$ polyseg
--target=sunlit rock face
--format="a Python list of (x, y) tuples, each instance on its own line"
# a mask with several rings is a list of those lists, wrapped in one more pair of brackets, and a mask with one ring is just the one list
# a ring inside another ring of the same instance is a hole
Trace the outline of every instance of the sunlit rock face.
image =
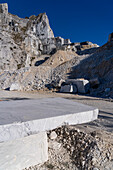
[(3, 3), (5, 4), (0, 4), (0, 13), (8, 14), (8, 7), (7, 3)]
[(18, 17), (18, 16), (8, 13), (8, 7), (7, 3), (3, 4), (0, 4), (0, 42), (1, 46), (0, 51), (0, 61), (1, 59), (0, 66), (0, 71), (3, 70), (14, 70), (18, 69), (22, 67), (27, 67), (32, 65), (32, 61), (38, 57), (42, 54), (49, 54), (53, 48), (56, 48), (53, 31), (50, 27), (48, 18), (46, 14), (46, 13), (39, 14), (38, 16), (32, 16), (28, 18), (24, 19)]
[(48, 18), (46, 14), (44, 12), (43, 14), (39, 14), (39, 15), (36, 20), (35, 31), (36, 29), (36, 34), (39, 38), (39, 39), (43, 40), (44, 39), (51, 38), (49, 39), (54, 38), (54, 36), (53, 32), (50, 27)]
[(8, 7), (7, 3), (3, 3), (5, 4), (0, 4), (0, 25), (3, 24), (7, 23), (7, 19), (8, 11)]
[(71, 43), (69, 39), (64, 39), (60, 37), (54, 37), (54, 33), (50, 27), (48, 18), (46, 14), (47, 13), (42, 13), (37, 16), (33, 15), (29, 17), (24, 18), (20, 18), (17, 16), (9, 13), (8, 10), (8, 5), (9, 4), (5, 3), (4, 4), (0, 4), (0, 42), (1, 46), (0, 51), (0, 61), (1, 59), (0, 66), (0, 71), (5, 70), (7, 71), (20, 69), (22, 67), (26, 67), (33, 66), (34, 62), (33, 61), (39, 58), (40, 55), (48, 55), (54, 53), (57, 49), (61, 49), (63, 45), (67, 45)]

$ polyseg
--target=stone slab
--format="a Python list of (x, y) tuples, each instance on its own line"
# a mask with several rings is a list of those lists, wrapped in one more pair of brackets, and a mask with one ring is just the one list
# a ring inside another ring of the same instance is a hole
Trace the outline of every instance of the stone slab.
[(35, 135), (33, 135), (16, 140), (0, 143), (0, 170), (21, 170), (25, 168), (29, 168), (31, 166), (38, 165), (36, 164), (41, 164), (48, 160), (48, 147), (47, 136), (46, 132), (42, 132)]
[(66, 99), (60, 98), (43, 98), (45, 99), (29, 100), (8, 101), (1, 101), (0, 104), (0, 142), (5, 141), (12, 140), (40, 132), (41, 131), (51, 130), (65, 124), (73, 125), (77, 124), (86, 123), (94, 120), (97, 119), (98, 113), (98, 109), (85, 105)]

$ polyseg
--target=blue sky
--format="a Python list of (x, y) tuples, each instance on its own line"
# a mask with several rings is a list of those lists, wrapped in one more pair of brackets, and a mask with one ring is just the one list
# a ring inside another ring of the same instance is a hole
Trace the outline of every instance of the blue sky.
[(93, 1), (89, 0), (22, 0), (24, 1), (18, 0), (0, 0), (0, 3), (8, 3), (9, 7), (9, 12), (17, 15), (24, 18), (24, 17), (33, 15), (37, 15), (40, 13), (46, 12), (48, 16), (50, 23), (51, 28), (52, 28), (55, 35), (56, 36), (60, 36), (64, 38), (70, 38), (72, 42), (75, 42), (90, 41), (97, 44), (102, 45), (107, 42), (109, 33), (113, 32), (113, 0), (97, 0)]

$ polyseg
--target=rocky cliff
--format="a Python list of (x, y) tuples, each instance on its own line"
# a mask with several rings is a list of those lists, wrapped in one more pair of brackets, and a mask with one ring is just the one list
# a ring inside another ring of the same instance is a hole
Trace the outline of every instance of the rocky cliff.
[[(30, 19), (22, 19), (15, 15), (8, 13), (8, 5), (6, 4), (1, 4), (0, 7), (0, 45), (1, 43), (0, 55), (1, 61), (0, 66), (0, 70), (15, 70), (24, 67), (32, 65), (32, 61), (41, 54), (44, 49), (44, 45), (45, 41), (49, 41), (55, 38), (53, 32), (50, 27), (47, 15), (44, 13), (37, 16), (32, 16), (28, 18)], [(51, 52), (52, 48), (52, 46), (50, 50)]]
[(32, 61), (37, 58), (42, 54), (49, 54), (58, 46), (60, 46), (66, 42), (64, 39), (59, 37), (55, 38), (52, 30), (50, 27), (48, 18), (46, 14), (46, 13), (39, 14), (38, 16), (30, 16), (29, 18), (23, 19), (18, 17), (18, 16), (8, 13), (8, 5), (6, 4), (0, 4), (0, 42), (1, 46), (0, 51), (0, 57), (1, 61), (0, 66), (0, 71), (3, 70), (14, 70), (18, 69), (22, 67), (28, 67), (32, 65)]
[[(1, 44), (0, 53), (0, 61), (1, 59), (0, 66), (0, 71), (5, 70), (5, 71), (14, 70), (21, 69), (19, 68), (33, 66), (35, 63), (33, 61), (38, 59), (42, 54), (51, 54), (55, 53), (58, 49), (65, 50), (71, 50), (76, 52), (80, 47), (80, 43), (78, 43), (72, 44), (69, 39), (64, 39), (60, 37), (54, 37), (53, 31), (50, 27), (48, 18), (46, 14), (46, 13), (39, 14), (38, 16), (32, 15), (34, 16), (27, 17), (24, 19), (19, 17), (15, 15), (10, 14), (8, 11), (8, 6), (5, 2), (5, 4), (0, 4), (0, 46)], [(91, 44), (91, 43), (87, 45), (93, 46), (95, 45)]]

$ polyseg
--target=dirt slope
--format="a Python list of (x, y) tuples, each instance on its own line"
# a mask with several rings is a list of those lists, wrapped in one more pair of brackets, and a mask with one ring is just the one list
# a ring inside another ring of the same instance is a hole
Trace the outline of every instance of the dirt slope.
[(55, 54), (48, 58), (42, 65), (45, 66), (49, 66), (53, 68), (57, 67), (57, 66), (70, 60), (76, 56), (77, 56), (77, 54), (71, 51), (66, 51), (58, 50)]

